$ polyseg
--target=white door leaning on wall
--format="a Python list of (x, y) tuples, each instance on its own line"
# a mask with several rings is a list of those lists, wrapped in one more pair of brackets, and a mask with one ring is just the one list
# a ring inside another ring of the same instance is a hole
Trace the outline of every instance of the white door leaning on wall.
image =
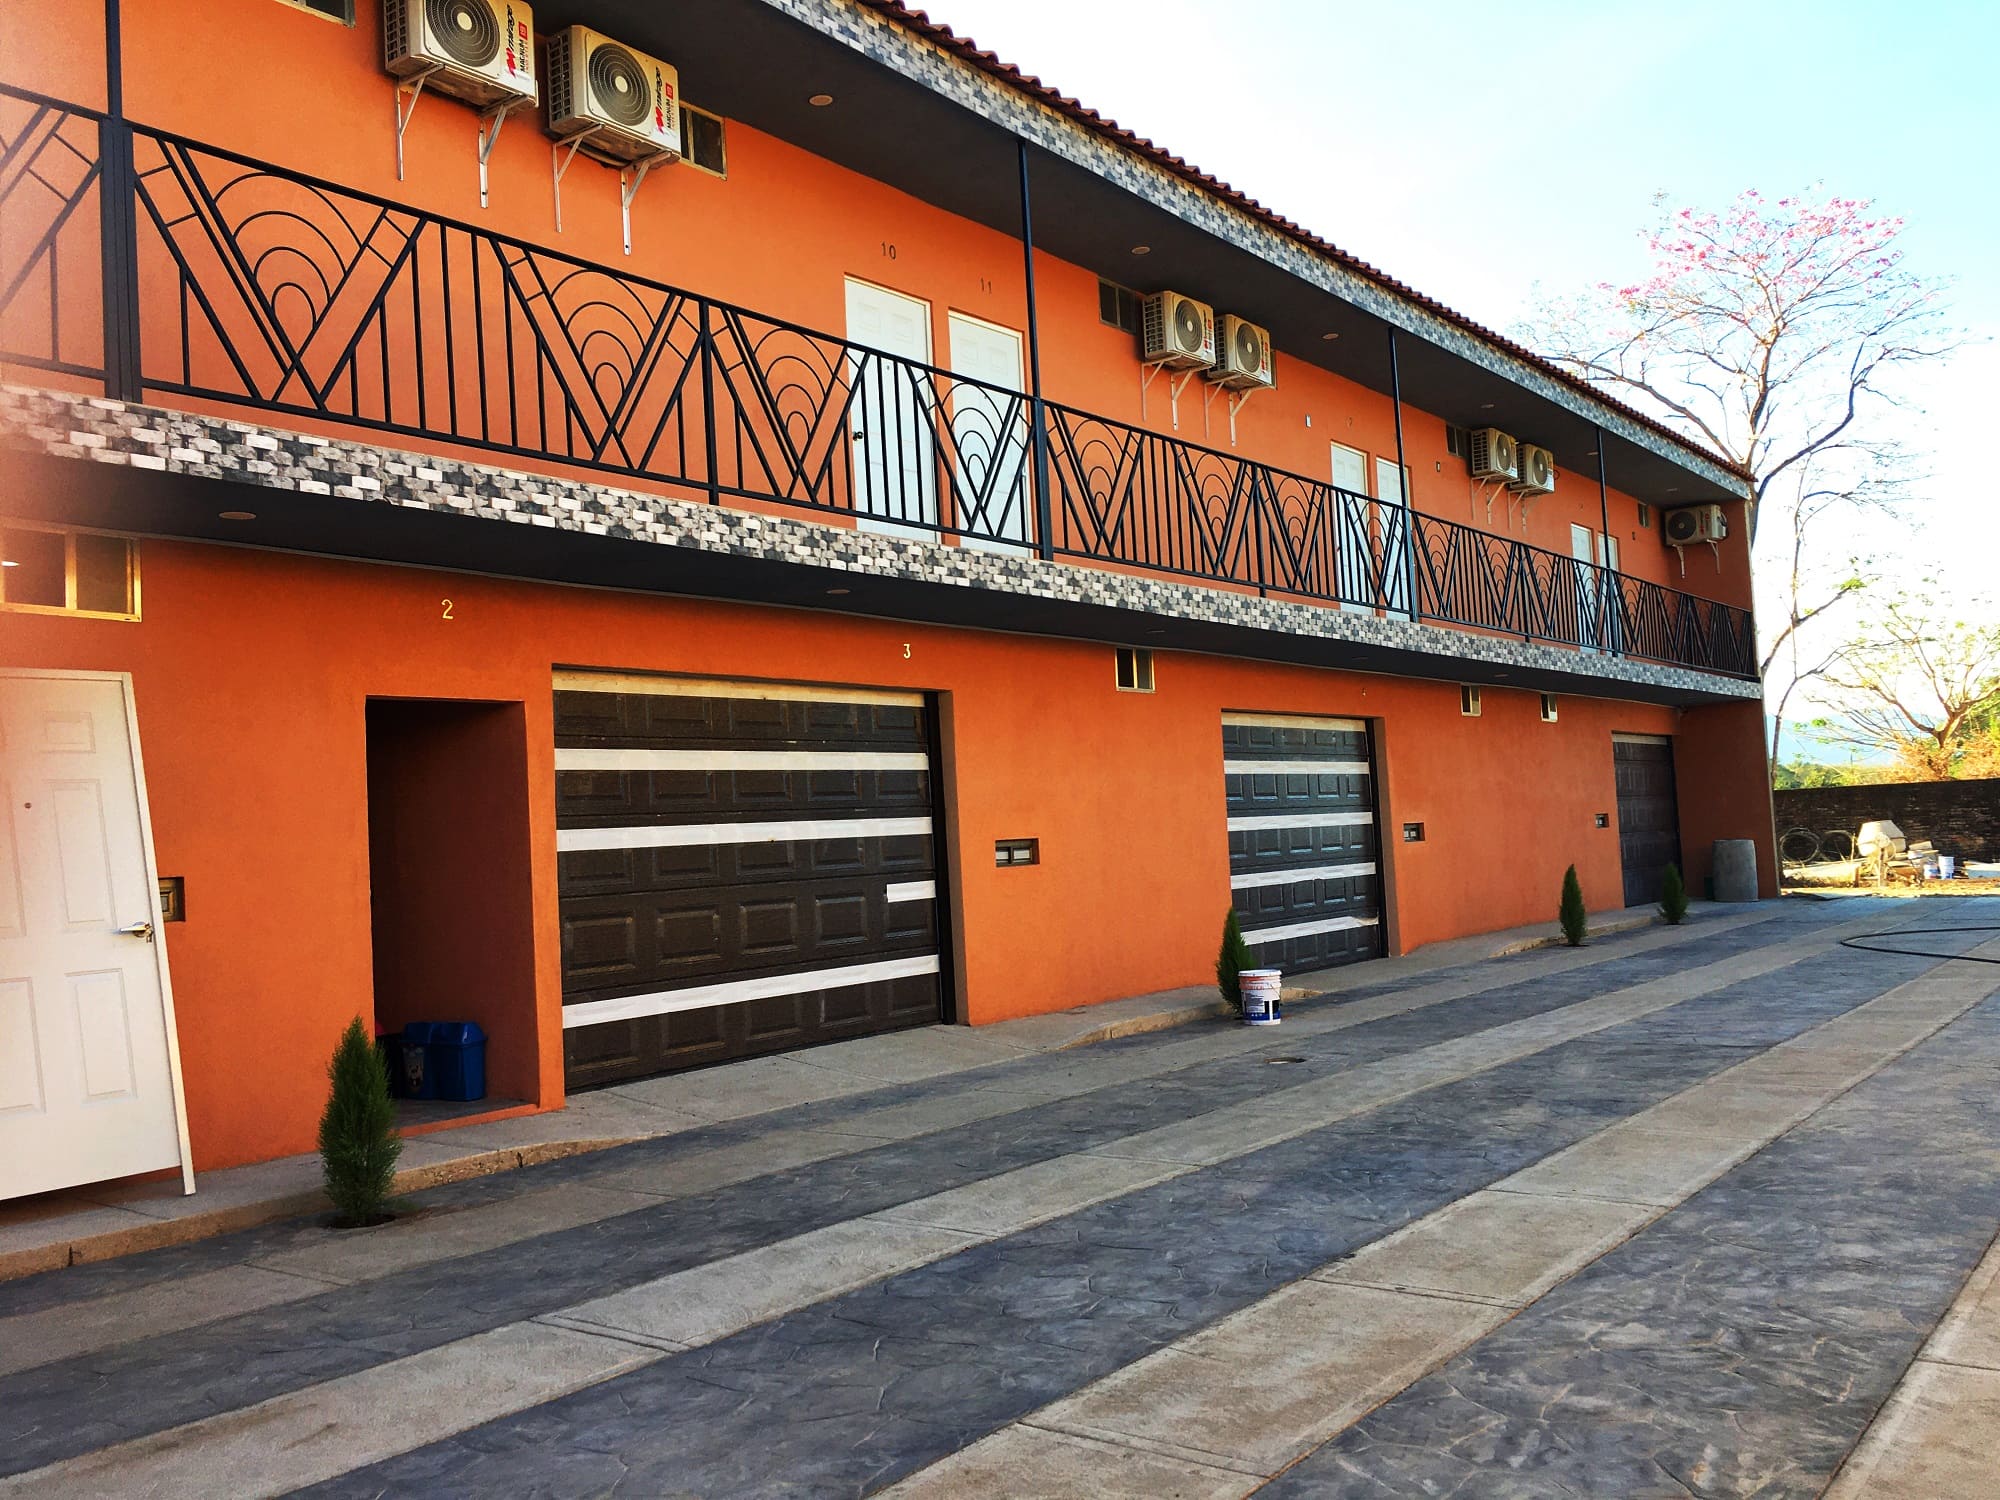
[(0, 793), (7, 801), (0, 823), (0, 1200), (179, 1166), (184, 1190), (193, 1192), (157, 889), (129, 681), (119, 674), (0, 672)]

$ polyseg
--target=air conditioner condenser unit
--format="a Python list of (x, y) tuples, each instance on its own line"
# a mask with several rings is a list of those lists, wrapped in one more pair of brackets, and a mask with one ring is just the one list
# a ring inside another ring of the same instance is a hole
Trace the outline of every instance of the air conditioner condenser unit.
[(1175, 292), (1158, 292), (1143, 298), (1141, 322), (1142, 357), (1146, 363), (1181, 368), (1206, 368), (1216, 363), (1215, 317), (1209, 306)]
[(485, 108), (531, 102), (537, 99), (532, 8), (520, 0), (386, 0), (384, 7), (384, 49), (386, 70), (401, 79), (423, 78), (423, 87)]
[(1468, 434), (1468, 466), (1474, 478), (1512, 484), (1520, 478), (1519, 448), (1514, 438), (1497, 428), (1472, 428)]
[(1217, 362), (1205, 373), (1208, 380), (1232, 389), (1249, 390), (1271, 388), (1275, 383), (1275, 371), (1269, 335), (1265, 329), (1232, 314), (1221, 316)]
[(550, 133), (565, 140), (584, 135), (584, 151), (620, 162), (678, 160), (682, 154), (678, 77), (675, 68), (586, 27), (573, 25), (551, 37), (548, 46), (548, 122)]

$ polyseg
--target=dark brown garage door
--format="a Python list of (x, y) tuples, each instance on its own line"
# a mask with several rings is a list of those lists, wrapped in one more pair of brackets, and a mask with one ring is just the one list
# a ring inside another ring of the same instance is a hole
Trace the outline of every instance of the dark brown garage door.
[(1659, 901), (1664, 866), (1681, 863), (1677, 801), (1671, 740), (1665, 737), (1616, 735), (1613, 742), (1620, 847), (1625, 904), (1630, 907)]
[(918, 695), (562, 673), (555, 692), (557, 807), (566, 1081), (578, 1088), (937, 1021), (941, 1007), (930, 709)]
[(1225, 714), (1222, 726), (1232, 894), (1245, 937), (1258, 964), (1297, 973), (1380, 956), (1381, 887), (1370, 734), (1364, 720)]

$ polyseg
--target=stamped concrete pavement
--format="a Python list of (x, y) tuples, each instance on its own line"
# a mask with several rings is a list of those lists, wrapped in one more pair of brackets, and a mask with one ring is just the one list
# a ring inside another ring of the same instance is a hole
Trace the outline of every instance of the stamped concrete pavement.
[(382, 1230), (338, 1236), (307, 1220), (0, 1285), (0, 1494), (975, 1495), (1819, 1495), (1984, 1495), (1990, 1445), (1967, 1415), (2000, 1403), (2000, 1256), (2000, 967), (1943, 955), (2000, 956), (1977, 900), (1927, 905), (1923, 956), (1855, 952), (1839, 939), (1900, 925), (1894, 902), (1774, 903), (1702, 925), (1356, 981), (1268, 1033), (1206, 1025), (900, 1082), (420, 1194), (421, 1214)]

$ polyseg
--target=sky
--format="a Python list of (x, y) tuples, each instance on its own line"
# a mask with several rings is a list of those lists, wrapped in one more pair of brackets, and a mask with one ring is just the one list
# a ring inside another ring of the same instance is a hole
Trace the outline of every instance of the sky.
[(1935, 574), (1955, 602), (2000, 597), (2000, 491), (1990, 454), (2000, 431), (2000, 219), (1993, 163), (2000, 146), (2000, 0), (1882, 3), (1686, 0), (1672, 7), (1524, 0), (1503, 5), (1437, 0), (1355, 6), (1319, 0), (934, 0), (932, 17), (1447, 305), (1504, 332), (1530, 313), (1539, 294), (1640, 279), (1654, 195), (1717, 209), (1747, 186), (1775, 196), (1816, 183), (1905, 219), (1905, 267), (1953, 283), (1945, 298), (1963, 348), (1908, 386), (1896, 423), (1921, 475), (1908, 521), (1854, 541), (1912, 579)]

